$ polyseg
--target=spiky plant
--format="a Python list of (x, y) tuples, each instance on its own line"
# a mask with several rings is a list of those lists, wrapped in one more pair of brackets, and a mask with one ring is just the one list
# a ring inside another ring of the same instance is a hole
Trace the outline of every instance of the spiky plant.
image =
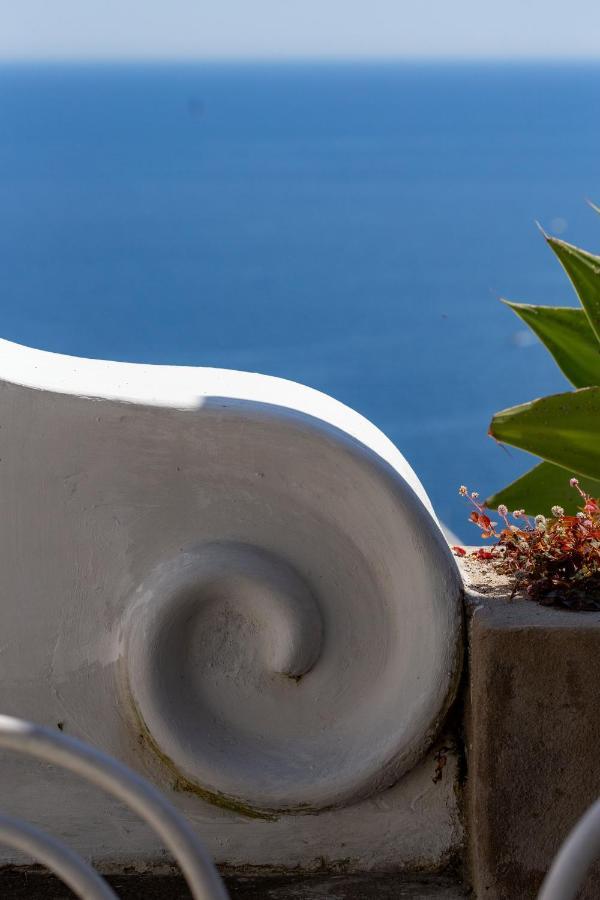
[(546, 347), (575, 390), (552, 395), (501, 411), (494, 416), (488, 433), (499, 441), (512, 445), (540, 457), (542, 461), (526, 474), (485, 501), (488, 507), (524, 508), (529, 514), (548, 513), (556, 503), (573, 515), (576, 511), (576, 501), (569, 489), (569, 477), (574, 471), (579, 477), (583, 491), (594, 497), (600, 496), (600, 257), (543, 233), (544, 237), (564, 268), (580, 300), (580, 307), (549, 307), (504, 301), (532, 330)]

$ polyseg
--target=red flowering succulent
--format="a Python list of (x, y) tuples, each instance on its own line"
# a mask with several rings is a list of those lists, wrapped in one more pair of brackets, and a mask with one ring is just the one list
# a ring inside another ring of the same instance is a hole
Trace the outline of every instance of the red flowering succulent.
[[(471, 554), (480, 559), (495, 560), (499, 570), (511, 575), (515, 580), (511, 596), (520, 593), (545, 605), (558, 605), (576, 609), (600, 610), (600, 500), (591, 497), (582, 490), (577, 479), (572, 477), (569, 484), (580, 493), (581, 505), (576, 515), (565, 515), (563, 508), (559, 506), (552, 507), (552, 518), (539, 515), (532, 520), (521, 510), (515, 510), (510, 516), (506, 507), (501, 504), (497, 511), (503, 525), (491, 520), (476, 492), (470, 493), (463, 485), (459, 491), (473, 506), (469, 518), (480, 530), (482, 539), (496, 538), (496, 543), (489, 548), (480, 548)], [(460, 547), (453, 547), (457, 556), (466, 556), (466, 551)]]

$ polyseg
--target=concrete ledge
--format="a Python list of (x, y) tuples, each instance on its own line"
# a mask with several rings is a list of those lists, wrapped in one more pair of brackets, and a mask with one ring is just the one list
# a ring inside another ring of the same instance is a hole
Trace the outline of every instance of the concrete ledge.
[[(574, 612), (545, 608), (526, 600), (509, 601), (509, 582), (496, 575), (490, 565), (467, 558), (461, 564), (466, 583), (469, 647), (469, 693), (467, 707), (467, 740), (469, 845), (473, 884), (478, 898), (534, 898), (554, 855), (571, 827), (600, 793), (600, 614)], [(593, 872), (582, 898), (600, 897), (600, 867)]]

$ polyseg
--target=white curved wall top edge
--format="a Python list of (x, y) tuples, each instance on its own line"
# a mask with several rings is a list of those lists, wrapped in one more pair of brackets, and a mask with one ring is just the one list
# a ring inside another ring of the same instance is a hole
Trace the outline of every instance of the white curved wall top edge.
[(382, 431), (362, 415), (329, 395), (308, 386), (279, 377), (219, 368), (129, 363), (76, 357), (39, 350), (0, 339), (0, 381), (48, 392), (142, 405), (197, 411), (212, 398), (219, 398), (279, 406), (318, 419), (346, 433), (376, 453), (405, 479), (438, 524), (430, 499), (415, 472), (400, 451)]

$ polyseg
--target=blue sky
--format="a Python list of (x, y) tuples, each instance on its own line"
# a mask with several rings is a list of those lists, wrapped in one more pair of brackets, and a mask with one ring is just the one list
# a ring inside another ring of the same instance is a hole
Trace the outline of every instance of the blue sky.
[(161, 58), (193, 58), (388, 57), (411, 58), (433, 57), (570, 58), (597, 57), (600, 37), (600, 0), (412, 0), (0, 0), (0, 59)]

